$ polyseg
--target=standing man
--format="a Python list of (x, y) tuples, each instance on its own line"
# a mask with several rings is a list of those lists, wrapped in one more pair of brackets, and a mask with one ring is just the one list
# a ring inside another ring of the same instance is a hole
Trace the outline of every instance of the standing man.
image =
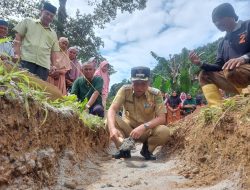
[(0, 19), (0, 58), (2, 61), (6, 61), (11, 60), (14, 56), (14, 52), (12, 47), (11, 38), (6, 36), (8, 35), (8, 23), (4, 20)]
[(80, 77), (74, 82), (72, 87), (71, 94), (76, 94), (78, 98), (81, 102), (82, 101), (86, 98), (88, 99), (88, 103), (86, 104), (86, 108), (88, 109), (90, 114), (96, 115), (100, 117), (104, 117), (104, 109), (102, 103), (102, 97), (101, 95), (103, 87), (103, 80), (102, 78), (98, 76), (94, 76), (95, 70), (93, 64), (89, 63), (85, 63), (83, 66), (83, 71), (84, 77)]
[(69, 60), (70, 58), (71, 69), (67, 72), (65, 78), (66, 76), (66, 87), (68, 91), (70, 91), (73, 83), (80, 75), (81, 77), (81, 66), (77, 59), (78, 49), (75, 47), (70, 47), (68, 50)]
[[(166, 109), (164, 105), (160, 90), (153, 88), (149, 87), (150, 68), (145, 67), (136, 67), (131, 69), (131, 75), (132, 85), (125, 85), (120, 88), (113, 102), (108, 111), (107, 118), (108, 126), (111, 140), (115, 143), (118, 149), (121, 145), (124, 138), (131, 137), (134, 139), (143, 143), (142, 149), (140, 153), (146, 160), (154, 160), (157, 158), (152, 154), (155, 148), (160, 145), (164, 145), (168, 140), (170, 136), (169, 130), (165, 125), (165, 117)], [(121, 158), (130, 158), (131, 156), (130, 151), (121, 150), (114, 155), (114, 158), (118, 159)], [(120, 109), (120, 107), (123, 107), (123, 118), (116, 116)]]
[(246, 88), (250, 83), (250, 20), (244, 21), (238, 21), (238, 17), (235, 12), (231, 4), (227, 3), (223, 3), (218, 6), (213, 10), (212, 14), (212, 18), (213, 22), (220, 31), (226, 31), (226, 35), (220, 43), (218, 49), (217, 54), (217, 58), (214, 64), (208, 64), (201, 61), (199, 57), (194, 51), (189, 54), (189, 58), (193, 64), (200, 66), (202, 70), (199, 76), (199, 81), (202, 87), (203, 92), (205, 97), (207, 101), (210, 106), (219, 106), (222, 102), (222, 98), (219, 89), (221, 89), (227, 92), (237, 93), (241, 93), (242, 88)]
[(46, 81), (50, 70), (51, 63), (55, 61), (56, 57), (56, 52), (60, 52), (57, 36), (55, 32), (49, 25), (53, 20), (57, 10), (58, 9), (49, 3), (45, 2), (42, 10), (41, 11), (41, 16), (39, 20), (34, 20), (26, 18), (15, 26), (14, 29), (17, 33), (14, 42), (15, 58), (21, 58), (21, 67), (28, 69), (28, 71), (36, 75), (41, 79)]

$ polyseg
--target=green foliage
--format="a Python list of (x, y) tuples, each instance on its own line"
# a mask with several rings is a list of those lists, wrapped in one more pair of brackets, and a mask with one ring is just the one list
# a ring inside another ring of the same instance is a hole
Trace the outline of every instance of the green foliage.
[(52, 101), (48, 102), (52, 105), (57, 108), (69, 107), (73, 109), (74, 111), (82, 113), (85, 109), (85, 107), (88, 101), (88, 100), (86, 97), (82, 102), (78, 101), (78, 100), (77, 96), (74, 94), (70, 94), (72, 95), (64, 96), (62, 98)]
[(14, 67), (9, 71), (6, 70), (2, 62), (1, 61), (0, 68), (0, 87), (1, 91), (0, 95), (3, 96), (10, 97), (14, 99), (22, 97), (23, 102), (24, 100), (24, 105), (27, 115), (28, 119), (30, 116), (30, 112), (29, 99), (32, 98), (36, 100), (42, 102), (47, 100), (45, 91), (44, 93), (37, 85), (35, 88), (30, 86), (31, 82), (32, 84), (33, 82), (29, 80), (28, 76), (24, 74), (27, 71), (22, 71), (16, 70), (16, 67)]
[(92, 130), (96, 131), (96, 129), (100, 127), (104, 127), (104, 120), (101, 118), (97, 116), (89, 114), (88, 113), (84, 111), (84, 112), (81, 113), (79, 117), (83, 122), (85, 126), (86, 126)]
[(223, 109), (228, 109), (226, 108), (232, 107), (236, 105), (236, 103), (235, 99), (231, 98), (227, 98), (229, 99), (225, 99), (223, 102)]
[[(188, 54), (189, 50), (185, 48), (183, 48), (180, 54), (173, 55), (169, 55), (169, 59), (159, 56), (155, 52), (151, 52), (152, 57), (158, 62), (155, 68), (152, 70), (153, 84), (157, 83), (161, 88), (162, 92), (169, 92), (174, 90), (179, 92), (183, 92), (190, 93), (193, 95), (197, 94), (200, 88), (198, 81), (198, 74), (200, 69), (191, 63), (188, 58)], [(199, 54), (203, 52), (205, 53), (200, 58), (208, 63), (213, 63), (216, 57), (216, 53), (218, 44), (220, 39), (214, 42), (198, 48), (194, 50)], [(158, 84), (159, 82), (158, 76), (161, 76), (163, 80), (161, 85)], [(167, 80), (168, 85), (163, 88), (163, 87)]]
[(158, 75), (158, 77), (157, 75), (153, 82), (152, 86), (158, 89), (161, 89), (162, 83), (162, 77)]
[[(98, 62), (105, 60), (100, 53), (100, 47), (104, 46), (102, 39), (95, 34), (94, 30), (96, 27), (103, 28), (105, 24), (116, 18), (118, 11), (131, 13), (136, 10), (141, 10), (145, 8), (147, 0), (132, 0), (128, 1), (120, 0), (113, 1), (105, 0), (100, 1), (93, 0), (89, 0), (89, 5), (93, 6), (94, 10), (93, 14), (81, 14), (79, 10), (76, 11), (76, 15), (74, 17), (67, 15), (66, 4), (67, 6), (67, 0), (59, 0), (59, 7), (57, 16), (54, 20), (52, 26), (56, 31), (59, 37), (64, 36), (68, 37), (70, 42), (70, 46), (77, 46), (79, 50), (78, 58), (85, 62), (91, 57), (96, 57)], [(10, 20), (10, 36), (14, 37), (15, 33), (12, 29), (17, 23), (16, 18), (20, 19), (25, 17), (38, 18), (43, 3), (48, 0), (35, 1), (29, 0), (16, 1), (12, 0), (2, 0), (0, 3), (0, 17)], [(116, 73), (111, 65), (110, 74)]]
[(2, 63), (0, 63), (0, 96), (5, 96), (12, 99), (21, 99), (24, 104), (24, 107), (26, 111), (27, 117), (30, 118), (31, 116), (30, 106), (29, 104), (30, 100), (34, 100), (40, 103), (42, 108), (45, 112), (45, 117), (41, 125), (45, 124), (48, 114), (47, 103), (57, 108), (61, 108), (62, 109), (66, 107), (70, 108), (72, 110), (79, 115), (79, 119), (81, 119), (87, 127), (93, 129), (97, 127), (103, 127), (104, 123), (103, 119), (89, 114), (85, 111), (85, 107), (88, 101), (89, 100), (85, 99), (80, 103), (75, 95), (64, 96), (62, 99), (56, 99), (58, 100), (48, 102), (47, 93), (43, 89), (38, 86), (40, 85), (34, 85), (34, 84), (25, 73), (27, 71), (18, 71), (15, 67), (9, 71), (6, 70)]
[(218, 120), (222, 114), (223, 113), (221, 108), (217, 107), (208, 107), (201, 110), (201, 116), (204, 122), (204, 126), (212, 124), (215, 124)]
[(115, 19), (119, 10), (123, 13), (123, 12), (127, 12), (131, 13), (135, 11), (136, 10), (141, 10), (145, 8), (147, 0), (114, 0), (105, 0), (99, 1), (93, 0), (89, 0), (89, 4), (93, 6), (95, 6), (93, 17), (94, 24), (101, 28), (104, 28), (104, 24), (108, 23), (112, 20)]
[(178, 81), (180, 92), (189, 92), (191, 87), (191, 81), (189, 73), (187, 69), (182, 68), (180, 72), (180, 75), (178, 79), (180, 81)]
[(86, 112), (86, 105), (88, 101), (88, 100), (86, 97), (82, 102), (78, 101), (77, 95), (71, 94), (73, 95), (65, 96), (60, 99), (58, 99), (54, 101), (49, 102), (51, 105), (55, 107), (61, 109), (59, 108), (63, 109), (66, 107), (72, 109), (76, 113), (79, 115), (79, 119), (82, 120), (85, 126), (91, 128), (89, 129), (94, 130), (99, 127), (104, 127), (104, 123), (103, 119), (97, 116), (95, 116)]
[(0, 3), (0, 17), (5, 18), (12, 18), (16, 17), (17, 18), (30, 17), (34, 17), (34, 15), (37, 15), (39, 11), (35, 8), (38, 6), (38, 1), (30, 0), (22, 0), (18, 1), (14, 0), (1, 0)]
[(66, 23), (64, 25), (65, 27), (63, 35), (68, 37), (70, 42), (70, 46), (74, 45), (78, 47), (79, 51), (79, 55), (78, 56), (82, 61), (86, 61), (91, 57), (96, 57), (99, 59), (103, 59), (100, 54), (99, 52), (99, 48), (104, 45), (100, 37), (96, 37), (94, 31), (94, 26), (93, 19), (91, 15), (83, 15), (78, 11), (77, 10), (75, 17), (76, 18), (70, 17), (68, 18)]
[(117, 92), (122, 86), (127, 84), (131, 84), (132, 83), (128, 80), (124, 79), (124, 80), (121, 81), (123, 82), (117, 83), (112, 85), (109, 93), (109, 97), (111, 97), (115, 96)]

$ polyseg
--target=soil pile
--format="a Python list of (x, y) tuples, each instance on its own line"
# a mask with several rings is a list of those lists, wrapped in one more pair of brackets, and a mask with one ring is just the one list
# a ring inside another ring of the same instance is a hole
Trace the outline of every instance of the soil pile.
[(183, 186), (197, 187), (211, 185), (226, 179), (230, 179), (238, 185), (232, 189), (250, 189), (250, 97), (237, 96), (232, 99), (226, 101), (222, 109), (214, 108), (203, 108), (198, 110), (193, 114), (187, 117), (181, 121), (173, 125), (174, 133), (172, 141), (170, 146), (164, 148), (171, 156), (179, 159), (180, 163), (178, 169), (179, 173), (189, 179), (187, 183), (180, 185)]

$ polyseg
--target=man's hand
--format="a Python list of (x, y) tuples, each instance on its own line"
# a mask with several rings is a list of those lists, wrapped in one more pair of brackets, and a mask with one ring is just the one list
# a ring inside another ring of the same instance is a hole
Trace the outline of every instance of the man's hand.
[(73, 82), (67, 79), (66, 80), (66, 85), (68, 86), (72, 86)]
[(202, 65), (201, 64), (201, 61), (198, 55), (193, 51), (192, 50), (189, 54), (189, 58), (192, 63), (198, 66)]
[(130, 136), (134, 139), (139, 139), (141, 136), (146, 130), (144, 126), (144, 124), (142, 124), (140, 125), (131, 131)]
[(110, 139), (114, 141), (119, 141), (119, 138), (123, 138), (123, 137), (120, 131), (118, 130), (114, 127), (115, 128), (109, 129), (110, 137)]
[(235, 58), (231, 59), (225, 63), (223, 67), (221, 68), (224, 70), (233, 70), (233, 69), (238, 67), (243, 64), (246, 64), (246, 60), (242, 57), (237, 57), (239, 58)]

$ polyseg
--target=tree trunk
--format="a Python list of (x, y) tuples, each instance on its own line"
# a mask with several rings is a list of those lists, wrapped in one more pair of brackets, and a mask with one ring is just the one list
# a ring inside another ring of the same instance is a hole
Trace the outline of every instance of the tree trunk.
[(58, 37), (60, 37), (64, 36), (64, 32), (65, 24), (67, 20), (66, 5), (67, 0), (59, 0), (59, 4), (60, 4), (58, 11), (58, 16), (57, 29), (57, 33)]

